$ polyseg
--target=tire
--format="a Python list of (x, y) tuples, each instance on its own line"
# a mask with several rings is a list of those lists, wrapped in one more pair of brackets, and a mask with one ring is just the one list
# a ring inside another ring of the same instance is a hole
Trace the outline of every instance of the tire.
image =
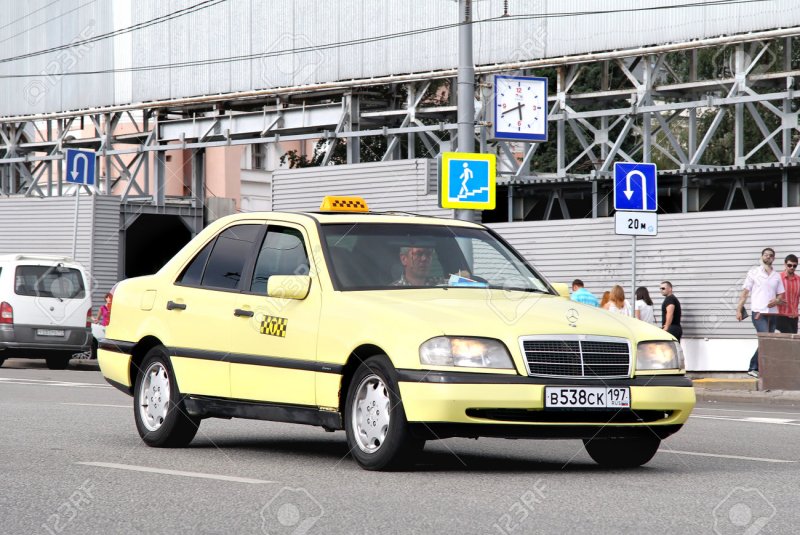
[(137, 429), (143, 441), (148, 445), (154, 447), (182, 447), (188, 445), (197, 433), (200, 420), (187, 414), (182, 397), (177, 386), (166, 349), (159, 345), (150, 349), (144, 359), (136, 378), (134, 390), (134, 416)]
[(50, 357), (46, 357), (46, 364), (49, 369), (54, 370), (62, 370), (66, 369), (69, 365), (70, 361), (70, 356), (54, 356)]
[(633, 468), (641, 466), (650, 461), (656, 453), (661, 441), (656, 436), (651, 437), (608, 439), (598, 439), (584, 440), (584, 446), (587, 452), (595, 462), (604, 467), (615, 468)]
[(425, 441), (412, 435), (404, 412), (394, 369), (387, 356), (375, 356), (363, 362), (356, 371), (349, 386), (345, 406), (345, 427), (348, 446), (357, 463), (366, 470), (390, 470), (403, 468), (411, 464), (423, 448)]

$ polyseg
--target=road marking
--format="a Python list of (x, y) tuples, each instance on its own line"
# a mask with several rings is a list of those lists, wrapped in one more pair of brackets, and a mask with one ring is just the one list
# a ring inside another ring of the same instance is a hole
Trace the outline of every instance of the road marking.
[(81, 403), (72, 403), (62, 402), (61, 405), (82, 406), (104, 407), (125, 408), (127, 409), (132, 408), (132, 405), (125, 405), (103, 404)]
[(274, 483), (271, 481), (221, 475), (163, 469), (141, 466), (112, 463), (94, 462), (76, 462), (76, 464), (82, 465), (125, 470), (170, 475), (219, 480), (224, 481), (254, 484)]
[(746, 417), (740, 418), (724, 416), (710, 415), (693, 415), (689, 418), (698, 419), (707, 419), (738, 422), (751, 423), (761, 423), (782, 425), (795, 426), (800, 426), (800, 420), (796, 419), (775, 418), (757, 417)]
[(80, 388), (100, 388), (104, 389), (111, 388), (111, 386), (95, 383), (85, 383), (62, 381), (16, 378), (0, 377), (0, 383), (35, 386), (60, 386)]
[(793, 412), (771, 411), (763, 411), (740, 409), (722, 409), (702, 407), (696, 407), (695, 411), (696, 410), (706, 411), (729, 412), (747, 413), (758, 414), (773, 414), (796, 415), (800, 420), (800, 412)]
[(669, 453), (686, 455), (710, 457), (741, 460), (777, 463), (796, 463), (799, 461), (792, 460), (774, 459), (742, 456), (696, 452), (663, 449), (658, 452), (661, 453)]

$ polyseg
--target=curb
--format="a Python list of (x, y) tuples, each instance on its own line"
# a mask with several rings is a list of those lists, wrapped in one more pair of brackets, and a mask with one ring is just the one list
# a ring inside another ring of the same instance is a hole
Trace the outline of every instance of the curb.
[(763, 391), (718, 390), (695, 387), (697, 401), (710, 402), (725, 402), (758, 404), (780, 406), (800, 407), (800, 391), (785, 391), (781, 390)]

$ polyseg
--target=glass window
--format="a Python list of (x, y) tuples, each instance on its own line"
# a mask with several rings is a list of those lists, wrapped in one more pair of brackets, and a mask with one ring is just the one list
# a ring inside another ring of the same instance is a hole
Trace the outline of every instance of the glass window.
[(258, 256), (256, 263), (251, 287), (251, 291), (255, 293), (266, 294), (268, 278), (273, 275), (309, 275), (309, 263), (302, 235), (298, 229), (270, 225)]
[(24, 296), (45, 297), (64, 299), (82, 299), (86, 296), (84, 281), (80, 271), (73, 268), (68, 268), (61, 265), (55, 266), (43, 266), (21, 265), (16, 268), (15, 287), (15, 294)]
[(237, 289), (241, 280), (243, 269), (253, 250), (253, 246), (262, 226), (255, 224), (245, 224), (228, 228), (218, 235), (208, 259), (201, 281), (201, 286), (225, 289)]
[(484, 229), (437, 225), (369, 223), (354, 224), (326, 224), (321, 227), (330, 255), (332, 276), (340, 289), (400, 289), (404, 287), (433, 287), (442, 286), (472, 288), (484, 288), (551, 293), (549, 286), (541, 276), (525, 264), (517, 254)]
[(177, 282), (185, 285), (196, 286), (200, 285), (204, 267), (215, 242), (213, 240), (201, 250), (184, 270)]

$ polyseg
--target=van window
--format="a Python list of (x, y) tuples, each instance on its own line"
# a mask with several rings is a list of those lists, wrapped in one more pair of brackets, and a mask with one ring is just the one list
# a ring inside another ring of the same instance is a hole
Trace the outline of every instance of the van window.
[(76, 269), (62, 266), (43, 266), (21, 265), (16, 268), (15, 281), (15, 294), (23, 296), (44, 297), (66, 299), (83, 299), (86, 295), (84, 281), (80, 271)]

